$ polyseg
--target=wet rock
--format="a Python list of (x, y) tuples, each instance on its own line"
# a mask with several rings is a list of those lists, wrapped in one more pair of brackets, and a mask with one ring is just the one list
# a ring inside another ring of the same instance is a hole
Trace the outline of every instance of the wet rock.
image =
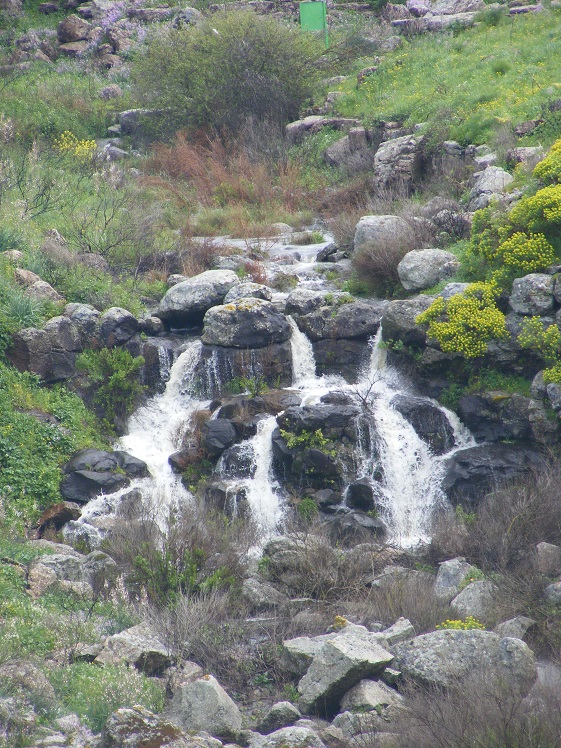
[(314, 291), (304, 288), (298, 287), (287, 296), (285, 311), (286, 314), (307, 315), (325, 305), (325, 293), (318, 291)]
[(380, 518), (370, 516), (363, 512), (350, 510), (346, 507), (336, 507), (333, 513), (325, 519), (326, 524), (328, 525), (333, 542), (354, 545), (361, 542), (366, 542), (373, 537), (382, 540), (387, 536), (387, 529), (385, 524)]
[(532, 422), (534, 400), (521, 395), (497, 391), (492, 391), (461, 397), (458, 403), (458, 413), (462, 420), (471, 431), (478, 441), (490, 441), (494, 442), (506, 439), (515, 439), (522, 440), (531, 438), (533, 433)]
[(54, 532), (58, 531), (63, 525), (72, 520), (77, 520), (81, 514), (81, 510), (77, 503), (64, 501), (54, 505), (45, 510), (38, 521), (38, 526), (35, 535), (37, 539), (41, 538), (45, 533)]
[(139, 330), (139, 322), (131, 313), (122, 308), (117, 307), (113, 307), (104, 312), (100, 319), (99, 330), (99, 336), (102, 346), (110, 348), (123, 345), (131, 339)]
[(418, 436), (429, 445), (434, 454), (439, 455), (444, 454), (452, 449), (455, 443), (453, 429), (444, 412), (435, 404), (425, 399), (407, 395), (398, 395), (391, 400), (391, 406), (400, 413), (413, 427)]
[(458, 686), (461, 681), (473, 677), (501, 678), (513, 689), (524, 695), (528, 692), (536, 679), (537, 673), (533, 654), (526, 644), (517, 639), (503, 638), (492, 632), (477, 630), (443, 630), (422, 635), (396, 648), (396, 664), (405, 676), (425, 685), (443, 687)]
[(130, 480), (129, 476), (140, 477), (145, 476), (149, 473), (146, 464), (124, 452), (112, 453), (94, 449), (87, 449), (77, 452), (63, 467), (65, 476), (61, 484), (60, 490), (63, 497), (68, 500), (84, 503), (101, 493), (112, 493), (129, 484)]
[(196, 731), (204, 730), (216, 737), (236, 740), (242, 726), (242, 719), (239, 709), (215, 678), (211, 675), (206, 675), (201, 678), (183, 685), (177, 689), (165, 713), (165, 717), (182, 729)]
[(356, 439), (356, 432), (353, 421), (359, 414), (359, 408), (354, 405), (331, 405), (322, 403), (317, 405), (287, 408), (278, 418), (279, 427), (287, 431), (300, 434), (304, 431), (314, 433), (320, 429), (325, 438), (340, 438), (344, 435), (350, 438)]
[(554, 277), (543, 273), (533, 273), (520, 278), (515, 279), (512, 286), (512, 291), (509, 301), (510, 306), (516, 313), (525, 315), (536, 316), (541, 316), (546, 315), (553, 311), (554, 305)]
[(367, 340), (361, 339), (333, 339), (327, 338), (313, 342), (313, 348), (316, 365), (316, 372), (318, 376), (327, 375), (335, 375), (342, 376), (348, 383), (358, 383), (363, 367), (371, 351)]
[(376, 504), (375, 499), (375, 491), (371, 481), (367, 478), (361, 478), (349, 484), (346, 494), (346, 503), (348, 507), (365, 512), (373, 510)]
[(224, 450), (233, 445), (236, 439), (236, 431), (231, 421), (223, 418), (209, 420), (203, 425), (201, 437), (201, 446), (210, 454), (216, 456), (221, 454)]
[(442, 485), (453, 505), (461, 504), (468, 507), (474, 507), (490, 489), (504, 481), (520, 478), (533, 468), (538, 469), (543, 466), (543, 459), (537, 452), (525, 447), (503, 444), (488, 444), (480, 446), (472, 447), (459, 450), (444, 461), (445, 476)]
[(290, 338), (291, 332), (290, 326), (285, 317), (269, 302), (259, 299), (247, 298), (225, 305), (213, 307), (205, 314), (202, 341), (207, 345), (242, 348), (260, 348), (284, 342)]
[(149, 676), (161, 675), (165, 669), (171, 665), (172, 659), (168, 649), (145, 622), (107, 638), (99, 655), (95, 658), (94, 663), (100, 665), (118, 665), (124, 663), (131, 665)]
[(220, 512), (230, 518), (237, 517), (242, 517), (248, 515), (247, 491), (244, 485), (234, 485), (230, 482), (217, 479), (213, 479), (206, 484), (204, 496), (205, 503), (216, 511)]
[(201, 323), (206, 312), (213, 307), (222, 304), (224, 297), (233, 286), (238, 285), (240, 281), (236, 273), (230, 270), (209, 270), (172, 286), (161, 300), (155, 315), (172, 327), (178, 328)]
[(400, 281), (405, 289), (409, 291), (417, 291), (429, 288), (442, 280), (453, 275), (458, 271), (460, 264), (455, 255), (450, 252), (438, 249), (421, 249), (409, 251), (399, 263), (397, 268)]

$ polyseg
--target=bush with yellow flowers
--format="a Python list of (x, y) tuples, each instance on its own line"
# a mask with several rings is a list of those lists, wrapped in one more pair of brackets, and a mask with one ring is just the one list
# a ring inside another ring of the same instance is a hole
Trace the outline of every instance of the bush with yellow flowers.
[(464, 619), (448, 619), (442, 623), (436, 625), (436, 630), (450, 630), (448, 629), (457, 630), (484, 630), (486, 627), (473, 616), (468, 616)]
[(544, 360), (548, 364), (558, 364), (559, 358), (561, 351), (561, 332), (555, 323), (545, 328), (540, 317), (532, 317), (524, 320), (519, 334), (517, 339), (520, 346), (525, 349), (530, 349), (536, 351)]
[(513, 231), (520, 230), (531, 233), (543, 233), (550, 239), (559, 235), (559, 229), (561, 225), (561, 184), (546, 186), (539, 190), (533, 195), (520, 200), (518, 204), (514, 206), (508, 215), (508, 223)]
[(456, 294), (448, 299), (438, 297), (427, 310), (416, 318), (417, 324), (428, 324), (428, 335), (436, 339), (444, 352), (456, 352), (469, 359), (484, 355), (487, 350), (487, 343), (493, 339), (500, 339), (506, 337), (505, 316), (496, 306), (496, 300), (499, 290), (495, 283), (473, 283), (461, 294)]
[(517, 277), (544, 270), (554, 261), (554, 249), (543, 234), (528, 234), (521, 232), (516, 232), (508, 239), (500, 244), (495, 251), (494, 262), (500, 266), (492, 273), (492, 278), (499, 286), (504, 287)]
[(87, 163), (93, 160), (97, 146), (95, 140), (79, 139), (70, 131), (64, 131), (53, 143), (54, 148), (62, 154), (69, 155), (81, 163)]
[(553, 145), (547, 157), (537, 164), (533, 171), (533, 176), (540, 180), (546, 184), (556, 184), (561, 182), (561, 137)]

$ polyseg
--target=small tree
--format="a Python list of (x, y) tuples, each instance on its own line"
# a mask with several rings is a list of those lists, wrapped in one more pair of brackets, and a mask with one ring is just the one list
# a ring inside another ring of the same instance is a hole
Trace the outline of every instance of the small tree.
[(133, 77), (141, 99), (148, 105), (166, 109), (166, 119), (175, 126), (207, 127), (234, 132), (239, 129), (248, 117), (285, 123), (297, 117), (304, 102), (311, 97), (320, 72), (321, 42), (310, 34), (288, 26), (272, 18), (256, 16), (253, 12), (213, 14), (213, 18), (195, 29), (167, 29), (153, 36), (145, 54), (135, 61)]

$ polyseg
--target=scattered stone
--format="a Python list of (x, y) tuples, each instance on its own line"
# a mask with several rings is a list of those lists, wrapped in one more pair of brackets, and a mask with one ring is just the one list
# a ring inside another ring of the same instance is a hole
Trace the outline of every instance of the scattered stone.
[(383, 682), (364, 679), (346, 693), (341, 702), (340, 707), (342, 711), (351, 711), (362, 712), (382, 709), (392, 704), (394, 705), (399, 704), (403, 701), (403, 697)]
[(472, 566), (463, 556), (439, 563), (439, 568), (433, 589), (435, 596), (448, 602), (460, 592), (460, 587), (467, 578), (478, 571), (476, 567)]
[(51, 301), (56, 303), (63, 302), (64, 298), (48, 283), (42, 280), (39, 280), (26, 288), (25, 295), (37, 301)]
[(102, 732), (100, 748), (161, 748), (184, 736), (182, 732), (177, 726), (154, 714), (142, 706), (135, 706), (131, 708), (121, 708), (111, 714), (108, 719)]
[(103, 648), (95, 660), (95, 664), (104, 665), (116, 665), (124, 663), (132, 665), (149, 676), (161, 675), (165, 669), (171, 665), (172, 660), (168, 649), (158, 638), (149, 625), (144, 622), (140, 624), (109, 637), (105, 640)]
[(481, 580), (483, 581), (475, 581), (469, 584), (450, 602), (450, 607), (455, 611), (459, 618), (464, 619), (471, 616), (482, 622), (487, 622), (492, 618), (496, 605), (496, 597), (497, 589), (496, 585), (489, 581)]
[(504, 637), (523, 639), (526, 633), (536, 622), (534, 619), (523, 616), (518, 616), (503, 622), (496, 625), (494, 630), (499, 636)]
[(258, 731), (264, 734), (267, 734), (292, 725), (302, 716), (298, 708), (290, 702), (284, 701), (276, 703), (272, 706), (263, 718), (258, 725)]
[(470, 195), (469, 210), (476, 210), (487, 207), (493, 196), (498, 195), (500, 196), (513, 181), (514, 177), (502, 168), (495, 166), (489, 166), (482, 171), (475, 174), (473, 185)]
[(553, 605), (557, 605), (561, 604), (561, 581), (557, 582), (546, 586), (544, 590), (544, 595), (546, 599), (549, 603)]
[(546, 576), (553, 576), (561, 571), (561, 547), (547, 542), (541, 542), (536, 545), (536, 564), (538, 572)]
[[(252, 610), (258, 612), (266, 611), (287, 605), (289, 601), (288, 597), (279, 591), (272, 585), (253, 578), (243, 580), (241, 594), (245, 601), (248, 602)], [(277, 726), (280, 727), (287, 726), (288, 722)]]
[(356, 225), (354, 237), (354, 247), (355, 253), (366, 252), (371, 248), (382, 248), (386, 245), (392, 247), (398, 244), (406, 244), (411, 241), (414, 234), (414, 229), (405, 219), (394, 215), (368, 215), (362, 217)]
[(224, 298), (223, 303), (228, 304), (246, 298), (256, 298), (268, 301), (272, 300), (273, 293), (269, 287), (265, 285), (251, 282), (243, 282), (236, 286), (233, 286), (228, 292)]
[(72, 14), (65, 18), (58, 24), (57, 31), (57, 37), (62, 46), (67, 43), (77, 42), (85, 40), (91, 28), (90, 24), (76, 15)]

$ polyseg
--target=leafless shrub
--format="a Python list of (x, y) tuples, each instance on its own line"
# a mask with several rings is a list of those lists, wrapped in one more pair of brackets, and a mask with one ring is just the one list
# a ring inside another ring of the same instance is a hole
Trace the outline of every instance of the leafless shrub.
[(559, 464), (553, 464), (531, 474), (523, 480), (496, 488), (487, 495), (474, 515), (462, 513), (438, 520), (433, 533), (430, 549), (432, 560), (441, 560), (452, 555), (465, 555), (473, 563), (486, 570), (522, 570), (530, 567), (535, 545), (542, 541), (561, 544), (561, 495), (559, 491), (561, 472)]
[(407, 706), (398, 725), (401, 748), (500, 748), (539, 748), (559, 745), (561, 740), (561, 695), (559, 689), (542, 686), (533, 689), (530, 696), (525, 699), (512, 684), (493, 677), (489, 672), (485, 679), (473, 678), (447, 690), (416, 687), (412, 686), (406, 689)]

